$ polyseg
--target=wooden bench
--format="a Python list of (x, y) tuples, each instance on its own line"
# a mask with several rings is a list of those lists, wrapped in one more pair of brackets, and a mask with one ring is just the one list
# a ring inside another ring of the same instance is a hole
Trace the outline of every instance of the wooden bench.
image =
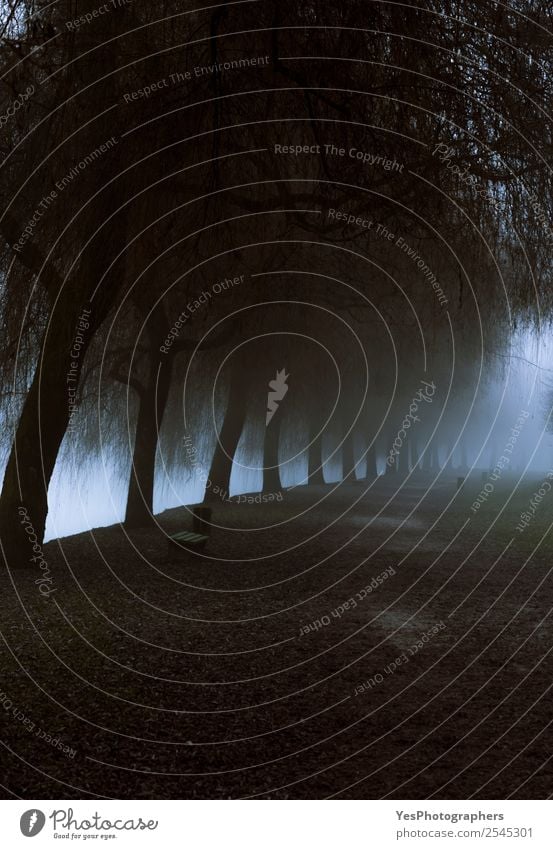
[(185, 530), (168, 537), (168, 556), (176, 554), (175, 549), (180, 549), (181, 553), (191, 553), (195, 550), (199, 551), (203, 551), (209, 538), (211, 527), (211, 523), (212, 509), (202, 505), (196, 505), (191, 508), (193, 526), (191, 531)]
[(175, 548), (187, 551), (189, 552), (194, 550), (203, 551), (208, 540), (208, 536), (190, 531), (182, 531), (169, 537), (168, 542), (169, 554), (174, 552)]

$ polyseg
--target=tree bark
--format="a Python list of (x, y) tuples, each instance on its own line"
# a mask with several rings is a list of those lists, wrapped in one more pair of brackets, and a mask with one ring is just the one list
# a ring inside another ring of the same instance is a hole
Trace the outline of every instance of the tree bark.
[(167, 336), (169, 326), (162, 301), (150, 314), (149, 305), (137, 303), (147, 323), (150, 347), (147, 378), (145, 384), (115, 370), (112, 377), (125, 385), (132, 385), (139, 397), (139, 406), (133, 455), (127, 498), (125, 525), (132, 528), (146, 526), (153, 521), (154, 509), (155, 469), (159, 436), (170, 392), (175, 359), (178, 354), (195, 350), (204, 350), (216, 347), (228, 339), (232, 333), (228, 329), (211, 339), (198, 340), (185, 338), (178, 340), (164, 359), (161, 369), (157, 342)]
[(498, 450), (497, 445), (497, 441), (494, 434), (493, 442), (491, 442), (489, 452), (489, 471), (493, 470), (496, 464), (498, 456), (500, 456)]
[(246, 417), (248, 393), (244, 377), (244, 370), (236, 363), (233, 369), (226, 412), (221, 430), (219, 434), (205, 489), (204, 502), (216, 502), (229, 497), (230, 483), (234, 456), (242, 433)]
[(418, 444), (415, 436), (411, 434), (410, 441), (411, 469), (415, 472), (419, 471), (420, 465), (420, 459), (418, 449)]
[(452, 472), (454, 469), (453, 444), (451, 440), (446, 444), (446, 455), (447, 459), (446, 462), (445, 469)]
[(407, 436), (404, 442), (400, 449), (397, 461), (398, 473), (406, 478), (410, 471), (409, 459), (410, 447), (410, 440)]
[(282, 486), (279, 463), (279, 448), (282, 419), (281, 407), (279, 407), (265, 430), (263, 465), (263, 491), (276, 493), (280, 491)]
[[(5, 556), (10, 566), (28, 564), (33, 552), (21, 523), (18, 508), (24, 508), (34, 529), (39, 545), (43, 542), (48, 509), (48, 488), (62, 441), (68, 426), (70, 415), (67, 378), (72, 360), (70, 353), (81, 308), (77, 308), (73, 294), (68, 286), (65, 293), (59, 301), (43, 338), (40, 358), (20, 416), (6, 469), (0, 502), (0, 536)], [(92, 328), (84, 332), (80, 350), (80, 365), (84, 359), (92, 336)]]
[(353, 432), (350, 432), (345, 438), (342, 444), (342, 481), (354, 482), (356, 479), (356, 468), (354, 446)]
[[(398, 459), (397, 455), (393, 454), (394, 446), (394, 442), (396, 438), (396, 433), (388, 433), (388, 448), (386, 456), (385, 475), (389, 475), (397, 473), (397, 469)], [(394, 462), (389, 464), (388, 458), (393, 458)]]
[(308, 485), (325, 485), (323, 469), (322, 444), (322, 432), (319, 427), (319, 422), (312, 414), (309, 419), (309, 437), (308, 460)]
[(422, 463), (423, 472), (427, 473), (431, 473), (433, 469), (433, 448), (432, 444), (427, 442), (425, 446)]
[(147, 382), (139, 396), (139, 408), (126, 508), (125, 525), (131, 528), (147, 526), (153, 521), (153, 506), (156, 457), (160, 431), (169, 395), (171, 385), (173, 357), (159, 369), (159, 359), (152, 353)]
[(464, 472), (468, 469), (467, 454), (466, 447), (466, 443), (464, 439), (462, 439), (460, 445), (461, 458), (460, 461), (461, 468)]
[[(69, 389), (78, 391), (83, 363), (94, 334), (112, 307), (124, 279), (124, 260), (117, 259), (117, 253), (126, 232), (126, 210), (121, 212), (127, 178), (123, 176), (110, 186), (109, 191), (101, 191), (87, 209), (83, 226), (95, 233), (86, 246), (68, 278), (61, 278), (51, 260), (47, 262), (39, 247), (29, 244), (24, 262), (36, 275), (41, 268), (41, 282), (49, 297), (50, 306), (48, 323), (43, 335), (36, 370), (18, 422), (6, 469), (0, 502), (0, 536), (5, 556), (10, 566), (28, 564), (31, 556), (31, 546), (20, 522), (18, 510), (22, 507), (27, 513), (39, 546), (43, 542), (48, 510), (48, 489), (58, 454), (71, 417)], [(78, 362), (71, 354), (77, 333), (77, 324), (83, 309), (89, 305), (92, 295), (91, 314), (78, 351)], [(99, 176), (98, 185), (104, 185), (108, 175), (121, 173), (122, 154), (112, 153), (110, 160), (110, 171)], [(105, 93), (100, 86), (90, 95), (89, 106), (92, 114), (103, 106)], [(106, 136), (113, 132), (113, 117), (107, 116), (106, 121)], [(17, 225), (9, 219), (5, 224), (10, 229)], [(95, 78), (97, 71), (91, 66), (90, 74)], [(85, 231), (77, 230), (81, 237)]]
[(374, 440), (369, 447), (366, 453), (366, 475), (367, 479), (374, 479), (378, 477), (377, 463), (376, 450)]

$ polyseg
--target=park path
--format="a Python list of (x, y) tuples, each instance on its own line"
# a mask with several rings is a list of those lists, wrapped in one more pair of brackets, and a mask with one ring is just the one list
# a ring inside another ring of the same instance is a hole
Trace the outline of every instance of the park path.
[[(427, 796), (501, 798), (511, 793), (539, 798), (553, 791), (549, 762), (551, 702), (547, 692), (553, 671), (550, 653), (553, 631), (548, 614), (552, 599), (547, 550), (540, 550), (525, 564), (540, 528), (511, 544), (513, 523), (526, 495), (513, 504), (491, 534), (486, 532), (508, 494), (500, 492), (489, 513), (467, 522), (478, 481), (455, 499), (455, 479), (443, 480), (429, 490), (421, 477), (397, 490), (397, 482), (381, 479), (367, 491), (362, 483), (339, 487), (295, 488), (273, 504), (226, 503), (214, 511), (215, 528), (205, 557), (167, 559), (167, 540), (158, 528), (136, 531), (128, 538), (118, 525), (45, 545), (57, 593), (46, 603), (27, 573), (15, 575), (2, 592), (2, 629), (14, 654), (4, 648), (2, 661), (13, 701), (41, 727), (51, 729), (78, 752), (71, 760), (44, 743), (37, 749), (21, 722), (8, 723), (5, 737), (17, 754), (1, 753), (9, 785), (37, 798), (72, 796), (62, 779), (85, 795), (144, 797), (281, 797), (422, 798)], [(157, 517), (166, 533), (183, 528), (190, 518), (183, 507)], [(389, 576), (369, 592), (365, 590), (383, 573)]]

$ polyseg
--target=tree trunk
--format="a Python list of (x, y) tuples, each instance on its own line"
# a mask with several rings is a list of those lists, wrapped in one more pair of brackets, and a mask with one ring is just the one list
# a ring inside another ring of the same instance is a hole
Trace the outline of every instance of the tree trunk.
[[(126, 231), (126, 211), (120, 213), (126, 185), (124, 176), (110, 187), (109, 193), (100, 192), (88, 209), (89, 223), (96, 233), (84, 250), (70, 277), (63, 284), (51, 267), (45, 283), (52, 307), (43, 336), (35, 373), (18, 422), (6, 469), (0, 502), (0, 536), (4, 554), (10, 566), (28, 564), (32, 554), (29, 538), (23, 531), (17, 508), (25, 509), (37, 540), (37, 548), (43, 542), (48, 510), (48, 489), (59, 451), (70, 420), (70, 408), (77, 396), (69, 396), (69, 390), (78, 392), (82, 367), (93, 336), (114, 303), (124, 275), (124, 261), (116, 257)], [(72, 355), (79, 318), (92, 295), (91, 315), (87, 316), (89, 325), (83, 332), (77, 359)], [(119, 156), (115, 152), (110, 161), (111, 173), (120, 173)], [(99, 88), (88, 103), (91, 111), (103, 96)], [(38, 273), (39, 267), (39, 252), (34, 260), (33, 272)], [(109, 220), (109, 236), (103, 230), (103, 223)]]
[(374, 441), (373, 441), (367, 450), (366, 455), (366, 477), (370, 480), (374, 479), (378, 476), (377, 465), (376, 451)]
[[(146, 384), (141, 386), (139, 381), (131, 382), (139, 395), (139, 408), (127, 500), (125, 525), (129, 527), (141, 527), (151, 524), (154, 510), (155, 469), (159, 436), (171, 388), (175, 358), (180, 353), (210, 349), (216, 347), (228, 338), (228, 330), (209, 340), (180, 339), (171, 349), (168, 356), (164, 357), (160, 364), (157, 342), (167, 336), (169, 324), (163, 302), (158, 303), (154, 310), (150, 310), (149, 303), (136, 302), (146, 324), (150, 348)], [(128, 376), (114, 375), (119, 381), (129, 385)]]
[(171, 384), (173, 359), (171, 358), (159, 368), (159, 358), (152, 353), (147, 382), (140, 395), (135, 441), (126, 508), (125, 525), (131, 528), (146, 526), (152, 522), (155, 475), (155, 467), (159, 435), (169, 395)]
[(447, 471), (453, 472), (454, 468), (453, 445), (452, 441), (449, 441), (446, 447), (446, 456), (447, 458), (445, 467)]
[(499, 455), (497, 447), (497, 442), (494, 435), (493, 440), (490, 445), (489, 454), (489, 471), (493, 470), (496, 464)]
[[(388, 449), (386, 455), (385, 471), (385, 475), (395, 474), (397, 472), (398, 456), (393, 453), (394, 449), (394, 442), (396, 438), (396, 434), (391, 432), (388, 436)], [(395, 462), (387, 462), (390, 457)]]
[[(43, 339), (40, 359), (22, 410), (6, 469), (0, 502), (0, 536), (5, 556), (10, 566), (27, 564), (33, 554), (29, 539), (22, 526), (18, 508), (24, 508), (32, 525), (39, 545), (43, 542), (48, 509), (48, 488), (62, 441), (68, 426), (70, 415), (67, 379), (72, 360), (70, 353), (80, 312), (68, 287), (66, 295), (59, 300)], [(79, 362), (81, 366), (92, 335), (92, 327), (83, 333)]]
[(418, 444), (415, 436), (412, 434), (410, 438), (410, 445), (411, 467), (414, 472), (419, 471), (420, 465), (420, 459), (418, 449)]
[(405, 477), (409, 476), (410, 468), (409, 461), (410, 445), (409, 447), (410, 439), (406, 437), (402, 446), (401, 446), (397, 460), (398, 473)]
[(365, 446), (362, 440), (363, 438), (361, 433), (357, 432), (354, 436), (353, 442), (354, 450), (354, 456), (360, 457), (359, 458), (356, 464), (356, 472), (357, 480), (364, 480), (367, 476), (367, 467)]
[(422, 460), (422, 464), (423, 472), (431, 474), (435, 470), (436, 450), (435, 452), (434, 442), (435, 436), (430, 442), (426, 442), (425, 448)]
[(230, 482), (234, 456), (243, 430), (247, 411), (247, 398), (248, 394), (244, 378), (245, 371), (236, 363), (233, 369), (226, 412), (221, 430), (218, 437), (216, 446), (210, 469), (204, 497), (204, 502), (215, 502), (229, 498)]
[(279, 447), (282, 417), (281, 407), (280, 406), (265, 429), (263, 466), (263, 492), (279, 493), (282, 487), (279, 464)]
[(460, 444), (461, 458), (460, 462), (461, 464), (461, 468), (464, 472), (468, 469), (467, 454), (466, 447), (466, 443), (464, 439), (462, 439)]
[(344, 439), (342, 446), (342, 482), (354, 482), (356, 479), (356, 468), (354, 446), (353, 432), (350, 432)]
[(325, 485), (323, 469), (322, 444), (322, 433), (314, 416), (310, 416), (309, 423), (310, 428), (309, 433), (308, 462), (308, 485)]

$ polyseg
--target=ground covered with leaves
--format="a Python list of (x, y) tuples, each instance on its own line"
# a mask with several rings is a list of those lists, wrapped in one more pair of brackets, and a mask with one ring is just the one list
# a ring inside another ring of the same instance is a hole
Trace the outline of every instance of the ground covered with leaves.
[(6, 794), (28, 798), (546, 798), (553, 792), (551, 749), (553, 645), (550, 520), (553, 495), (544, 498), (523, 532), (516, 529), (541, 479), (497, 481), (492, 494), (475, 513), (470, 509), (483, 485), (475, 474), (458, 493), (454, 477), (395, 479), (288, 490), (280, 503), (215, 505), (211, 539), (204, 555), (168, 554), (167, 536), (192, 524), (186, 507), (157, 516), (158, 526), (128, 533), (119, 525), (48, 543), (44, 548), (54, 591), (47, 598), (38, 592), (36, 565), (2, 575), (1, 775)]

